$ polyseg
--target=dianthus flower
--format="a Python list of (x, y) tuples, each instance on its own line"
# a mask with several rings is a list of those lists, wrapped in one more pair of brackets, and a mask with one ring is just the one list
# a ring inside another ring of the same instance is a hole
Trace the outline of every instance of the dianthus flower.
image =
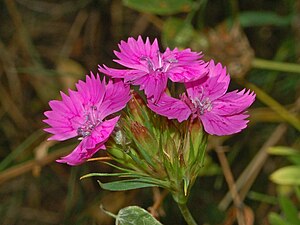
[(140, 35), (137, 40), (131, 37), (126, 41), (121, 41), (119, 45), (120, 52), (114, 50), (114, 54), (119, 58), (113, 61), (123, 66), (129, 69), (113, 69), (103, 65), (103, 67), (99, 66), (99, 71), (114, 78), (124, 78), (125, 83), (129, 83), (140, 86), (140, 90), (144, 90), (146, 97), (157, 101), (166, 88), (168, 79), (172, 80), (174, 82), (186, 82), (196, 80), (206, 75), (207, 73), (206, 63), (199, 59), (202, 57), (201, 53), (192, 52), (190, 49), (180, 50), (177, 49), (171, 50), (168, 47), (164, 53), (160, 52), (157, 40), (156, 38), (151, 45), (149, 38), (146, 38), (145, 44)]
[(80, 81), (76, 84), (77, 91), (69, 90), (69, 96), (61, 92), (62, 100), (53, 100), (49, 102), (49, 104), (52, 110), (44, 113), (47, 118), (43, 121), (51, 127), (44, 130), (54, 135), (47, 140), (56, 140), (61, 141), (75, 137), (82, 142), (68, 155), (56, 161), (72, 165), (77, 165), (82, 163), (94, 154), (101, 149), (105, 149), (104, 143), (107, 141), (115, 126), (119, 118), (119, 116), (107, 119), (108, 116), (124, 108), (130, 99), (130, 92), (129, 87), (119, 80), (114, 83), (110, 80), (106, 85), (105, 78), (101, 82), (99, 75), (95, 77), (91, 72), (91, 76), (86, 75), (86, 82)]
[(180, 122), (191, 117), (192, 120), (197, 118), (201, 121), (206, 132), (213, 135), (228, 135), (240, 132), (243, 129), (247, 126), (248, 120), (245, 120), (248, 116), (245, 111), (255, 100), (255, 94), (252, 92), (244, 90), (240, 91), (234, 91), (226, 93), (230, 82), (230, 77), (219, 62), (216, 66), (213, 60), (210, 60), (208, 67), (209, 72), (208, 76), (195, 81), (185, 83), (186, 93), (181, 94), (180, 99), (178, 99), (171, 97), (164, 93), (157, 103), (149, 101), (148, 105), (153, 111), (170, 119), (176, 119)]

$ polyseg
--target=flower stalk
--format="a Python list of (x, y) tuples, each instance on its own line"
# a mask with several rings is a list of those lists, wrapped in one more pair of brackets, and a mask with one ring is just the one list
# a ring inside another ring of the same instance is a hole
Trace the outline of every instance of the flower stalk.
[(188, 225), (197, 225), (197, 224), (190, 212), (186, 204), (182, 204), (178, 203), (178, 206), (181, 212), (181, 213), (183, 216)]

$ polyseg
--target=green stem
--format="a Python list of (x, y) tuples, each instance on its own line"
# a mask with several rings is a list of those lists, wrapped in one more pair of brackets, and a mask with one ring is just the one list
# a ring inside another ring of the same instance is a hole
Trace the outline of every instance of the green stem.
[(186, 204), (182, 204), (178, 203), (179, 208), (184, 218), (188, 225), (197, 225), (197, 224), (191, 214)]
[(285, 72), (296, 73), (300, 73), (300, 65), (291, 63), (279, 62), (278, 62), (267, 60), (256, 58), (255, 58), (252, 63), (252, 65), (254, 68), (270, 70), (280, 71)]
[(239, 10), (238, 1), (236, 0), (230, 0), (229, 3), (230, 3), (231, 11), (233, 22), (235, 22), (238, 18)]

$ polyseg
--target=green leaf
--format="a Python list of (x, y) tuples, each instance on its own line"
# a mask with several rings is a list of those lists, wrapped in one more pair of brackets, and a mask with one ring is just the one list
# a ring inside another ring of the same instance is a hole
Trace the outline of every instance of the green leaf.
[(191, 9), (193, 4), (192, 0), (123, 0), (124, 5), (125, 5), (133, 9), (144, 12), (162, 15), (168, 15), (181, 12), (189, 12)]
[(291, 200), (284, 196), (280, 196), (279, 199), (279, 203), (286, 219), (288, 219), (286, 220), (292, 224), (300, 224), (300, 221), (298, 217), (298, 211), (296, 207), (294, 205)]
[(137, 206), (130, 206), (120, 210), (117, 216), (115, 224), (118, 225), (163, 225), (153, 217), (150, 213), (143, 209)]
[[(155, 184), (158, 186), (165, 188), (169, 187), (169, 183), (163, 180), (160, 180), (153, 178), (146, 174), (140, 173), (136, 171), (132, 171), (132, 172), (125, 173), (127, 172), (117, 173), (92, 173), (82, 176), (80, 179), (97, 176), (104, 177), (111, 177), (116, 176), (120, 178), (129, 178), (136, 179), (140, 182)], [(129, 180), (124, 180), (127, 181)]]
[(184, 20), (176, 18), (170, 18), (165, 21), (162, 33), (162, 38), (164, 45), (170, 47), (170, 48), (179, 47), (184, 47), (188, 46), (190, 41), (193, 39), (194, 31), (194, 30), (191, 24), (185, 22)]
[(283, 219), (277, 214), (273, 212), (272, 212), (268, 215), (268, 219), (271, 225), (293, 225), (289, 223)]
[(267, 151), (268, 153), (273, 155), (288, 156), (300, 155), (300, 151), (298, 151), (292, 148), (285, 146), (276, 146), (274, 147), (270, 147)]
[(277, 170), (273, 173), (271, 174), (270, 179), (275, 183), (282, 185), (300, 185), (300, 166), (286, 166), (288, 167), (284, 167)]
[(297, 197), (298, 201), (300, 201), (300, 186), (296, 186), (295, 189), (295, 193)]
[(111, 182), (105, 183), (101, 183), (99, 180), (98, 182), (101, 188), (105, 190), (114, 191), (123, 191), (136, 189), (141, 188), (159, 186), (157, 185), (158, 184), (152, 183), (146, 179), (134, 179), (130, 180), (124, 180)]
[(282, 26), (287, 26), (291, 24), (292, 19), (292, 15), (285, 16), (285, 17), (277, 15), (276, 13), (268, 11), (260, 11), (262, 12), (256, 11), (250, 11), (246, 12), (241, 12), (239, 16), (239, 20), (242, 27), (261, 26), (269, 25)]
[(292, 155), (287, 157), (289, 161), (296, 165), (300, 166), (300, 154), (296, 155)]
[(117, 177), (129, 175), (132, 173), (90, 173), (85, 175), (79, 178), (81, 179), (85, 179), (85, 178), (98, 176), (103, 177), (108, 177), (119, 176)]

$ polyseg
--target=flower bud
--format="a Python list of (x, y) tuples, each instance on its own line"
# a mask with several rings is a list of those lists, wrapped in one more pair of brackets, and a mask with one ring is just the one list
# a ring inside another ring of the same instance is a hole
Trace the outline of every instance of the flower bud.
[(144, 101), (139, 94), (133, 91), (131, 93), (132, 97), (128, 103), (128, 108), (130, 113), (135, 120), (140, 121), (142, 117), (143, 117), (142, 112), (146, 107), (146, 105)]
[(142, 125), (138, 122), (135, 121), (131, 123), (131, 129), (133, 136), (138, 140), (136, 141), (142, 142), (149, 141), (151, 138), (150, 134), (149, 133), (149, 132), (146, 127)]

